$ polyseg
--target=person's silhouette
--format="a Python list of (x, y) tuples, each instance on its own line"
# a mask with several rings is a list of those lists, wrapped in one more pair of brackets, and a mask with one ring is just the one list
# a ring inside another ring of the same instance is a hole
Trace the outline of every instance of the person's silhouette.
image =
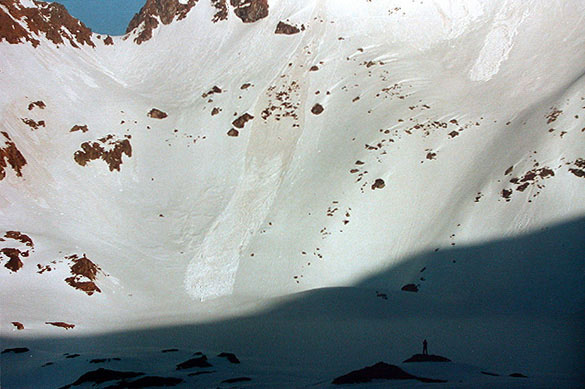
[(428, 355), (428, 343), (426, 339), (424, 339), (423, 342), (423, 355)]

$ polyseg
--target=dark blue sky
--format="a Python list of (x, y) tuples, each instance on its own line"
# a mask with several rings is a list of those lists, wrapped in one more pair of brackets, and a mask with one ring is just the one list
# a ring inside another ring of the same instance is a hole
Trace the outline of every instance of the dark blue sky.
[(127, 26), (133, 15), (139, 11), (141, 7), (145, 4), (146, 0), (60, 0), (55, 1), (65, 5), (70, 14), (79, 19), (96, 33), (115, 35), (120, 35), (124, 34)]

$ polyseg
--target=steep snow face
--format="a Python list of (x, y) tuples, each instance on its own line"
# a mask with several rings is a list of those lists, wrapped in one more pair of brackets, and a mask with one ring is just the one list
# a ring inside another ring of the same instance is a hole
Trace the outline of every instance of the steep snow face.
[[(202, 301), (228, 296), (270, 297), (319, 287), (352, 285), (396, 268), (369, 286), (397, 290), (410, 283), (420, 292), (448, 299), (457, 297), (460, 274), (447, 266), (436, 266), (433, 277), (420, 277), (421, 261), (411, 261), (414, 255), (516, 237), (584, 214), (585, 104), (583, 5), (579, 0), (560, 3), (496, 1), (357, 2), (353, 0), (309, 1), (201, 1), (150, 1), (134, 20), (126, 36), (112, 39), (110, 44), (91, 35), (92, 45), (54, 45), (48, 36), (16, 21), (31, 37), (20, 44), (0, 43), (2, 63), (0, 107), (4, 137), (0, 199), (1, 229), (26, 233), (36, 245), (17, 272), (1, 269), (3, 302), (16, 290), (26, 303), (2, 303), (6, 316), (17, 320), (25, 310), (29, 321), (42, 324), (50, 314), (91, 328), (107, 322), (104, 308), (127, 313), (128, 320), (209, 310)], [(574, 309), (585, 296), (582, 268), (578, 255), (545, 288), (568, 292), (566, 300), (545, 308), (565, 312)], [(100, 291), (90, 296), (64, 281), (72, 276), (73, 258), (87, 258), (102, 270), (93, 279)], [(519, 282), (528, 297), (544, 297), (529, 275), (516, 274), (509, 282)], [(2, 1), (1, 15), (17, 18), (18, 2)], [(518, 258), (508, 268), (516, 272), (528, 258)], [(483, 283), (480, 294), (489, 295), (490, 283)], [(466, 277), (463, 287), (473, 288), (474, 280)], [(500, 276), (487, 267), (485, 278)], [(59, 299), (46, 297), (46, 289)]]

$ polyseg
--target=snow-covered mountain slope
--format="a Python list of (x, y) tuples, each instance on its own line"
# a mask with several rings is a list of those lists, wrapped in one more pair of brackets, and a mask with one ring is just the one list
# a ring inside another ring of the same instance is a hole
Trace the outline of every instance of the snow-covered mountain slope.
[[(553, 339), (568, 344), (581, 335), (571, 329), (585, 303), (585, 248), (582, 218), (585, 213), (585, 44), (583, 2), (427, 1), (149, 0), (124, 37), (97, 36), (57, 7), (34, 1), (0, 0), (0, 150), (0, 193), (2, 333), (10, 341), (65, 332), (44, 322), (66, 322), (83, 334), (167, 324), (203, 322), (257, 311), (304, 290), (351, 286), (356, 292), (324, 293), (326, 305), (347, 294), (363, 302), (361, 289), (376, 301), (388, 296), (409, 316), (409, 305), (432, 310), (424, 320), (430, 326), (443, 309), (477, 315), (498, 314), (543, 317), (550, 315), (570, 324)], [(443, 327), (453, 343), (461, 342), (451, 324)], [(574, 363), (576, 352), (559, 352)], [(13, 331), (13, 321), (24, 325), (25, 331)]]

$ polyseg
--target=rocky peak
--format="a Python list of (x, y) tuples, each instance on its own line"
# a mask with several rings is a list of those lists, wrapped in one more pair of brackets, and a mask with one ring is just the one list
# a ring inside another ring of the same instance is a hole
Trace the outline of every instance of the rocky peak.
[(268, 16), (268, 8), (269, 10), (268, 0), (230, 0), (230, 4), (234, 7), (234, 13), (245, 23), (252, 23), (257, 21)]
[[(127, 33), (135, 32), (134, 41), (138, 44), (148, 40), (152, 37), (153, 32), (160, 24), (167, 25), (176, 20), (180, 20), (184, 19), (192, 8), (196, 5), (199, 0), (148, 0), (142, 9), (132, 19), (127, 28)], [(229, 6), (233, 9), (234, 14), (245, 23), (252, 23), (268, 16), (268, 0), (229, 0), (228, 6), (228, 0), (208, 0), (216, 11), (212, 19), (214, 23), (227, 20), (229, 12)]]
[(91, 30), (80, 21), (69, 14), (63, 5), (56, 3), (48, 3), (35, 0), (0, 0), (0, 42), (5, 41), (11, 44), (30, 42), (35, 48), (40, 44), (42, 36), (57, 45), (67, 42), (77, 49), (81, 45), (87, 45), (94, 47)]
[(147, 0), (146, 4), (141, 8), (140, 12), (134, 15), (127, 28), (127, 34), (137, 29), (138, 32), (134, 40), (138, 44), (150, 39), (152, 36), (152, 31), (159, 25), (159, 21), (165, 25), (168, 25), (176, 19), (181, 20), (185, 18), (190, 10), (195, 6), (198, 0)]

